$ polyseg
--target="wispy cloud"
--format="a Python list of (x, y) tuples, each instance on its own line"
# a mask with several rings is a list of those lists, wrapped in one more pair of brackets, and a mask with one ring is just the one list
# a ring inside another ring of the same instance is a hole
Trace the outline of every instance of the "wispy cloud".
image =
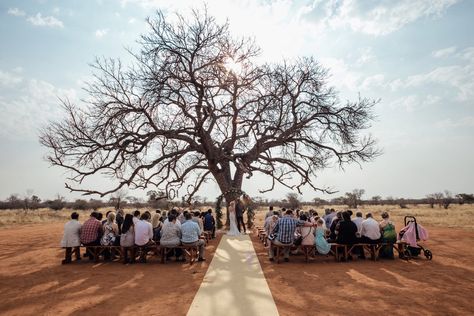
[(56, 18), (52, 16), (44, 16), (40, 13), (38, 13), (34, 16), (28, 16), (27, 21), (36, 26), (40, 26), (53, 27), (63, 28), (64, 27), (63, 22)]
[(452, 47), (445, 48), (432, 52), (432, 56), (436, 58), (441, 58), (449, 56), (454, 54), (455, 53), (457, 49), (456, 46), (452, 46)]
[(11, 87), (16, 85), (22, 82), (23, 81), (22, 77), (18, 75), (18, 72), (22, 72), (20, 71), (14, 70), (16, 73), (13, 73), (5, 71), (0, 70), (0, 87)]
[(9, 8), (7, 12), (8, 14), (13, 16), (17, 16), (21, 17), (22, 16), (26, 16), (26, 13), (23, 11), (17, 8)]
[(348, 27), (354, 31), (377, 36), (386, 35), (398, 30), (408, 24), (416, 21), (424, 17), (439, 17), (451, 6), (460, 1), (458, 0), (424, 0), (414, 1), (410, 0), (394, 1), (377, 1), (375, 6), (368, 5), (366, 1), (354, 1), (346, 0), (344, 1), (328, 1), (318, 7), (320, 11), (322, 6), (326, 12), (325, 20), (328, 25), (333, 28), (346, 28)]
[(474, 127), (474, 116), (468, 116), (456, 120), (451, 118), (448, 118), (444, 120), (442, 120), (436, 123), (436, 127), (444, 129), (452, 128), (469, 127)]
[(52, 27), (63, 28), (64, 26), (63, 22), (55, 17), (51, 16), (44, 16), (39, 12), (35, 15), (27, 15), (27, 13), (17, 8), (11, 8), (6, 12), (10, 15), (19, 17), (23, 17), (27, 20), (26, 21), (36, 26), (47, 27)]
[[(6, 87), (2, 87), (2, 93), (0, 96), (0, 111), (2, 114), (0, 117), (0, 124), (2, 127), (0, 130), (0, 138), (7, 139), (23, 139), (33, 140), (37, 138), (38, 129), (51, 119), (57, 119), (63, 116), (63, 112), (59, 104), (58, 96), (62, 98), (67, 97), (73, 102), (77, 102), (76, 90), (72, 89), (61, 89), (43, 80), (23, 78), (18, 77), (12, 81), (17, 85)], [(5, 72), (0, 71), (0, 75)]]
[(100, 39), (101, 38), (102, 38), (108, 34), (108, 29), (97, 29), (95, 32), (95, 37)]

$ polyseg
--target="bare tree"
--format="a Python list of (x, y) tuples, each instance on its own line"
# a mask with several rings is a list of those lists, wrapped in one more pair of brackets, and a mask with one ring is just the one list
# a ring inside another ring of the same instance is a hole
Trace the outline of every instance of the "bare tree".
[(296, 209), (300, 207), (301, 203), (301, 198), (298, 193), (293, 192), (291, 192), (286, 194), (286, 198), (288, 207), (292, 209)]
[[(271, 191), (276, 184), (299, 191), (306, 184), (315, 190), (327, 192), (331, 189), (315, 186), (315, 175), (322, 169), (335, 164), (343, 168), (346, 164), (370, 161), (379, 154), (373, 137), (361, 134), (370, 126), (374, 101), (360, 97), (356, 102), (341, 102), (333, 88), (327, 86), (327, 71), (313, 58), (301, 58), (276, 64), (258, 64), (254, 62), (260, 51), (252, 40), (232, 38), (228, 24), (219, 24), (207, 12), (193, 11), (192, 18), (177, 14), (177, 22), (170, 23), (161, 11), (148, 21), (151, 32), (141, 37), (141, 52), (133, 54), (135, 62), (127, 68), (119, 60), (101, 59), (94, 64), (95, 78), (86, 88), (91, 100), (80, 108), (66, 100), (62, 102), (68, 119), (50, 124), (41, 132), (40, 142), (50, 149), (49, 163), (72, 171), (65, 186), (72, 191), (103, 196), (117, 191), (124, 187), (137, 188), (156, 188), (172, 199), (179, 194), (189, 202), (202, 184), (211, 179), (215, 180), (227, 201), (235, 198), (242, 186), (244, 178), (260, 173), (270, 178), (269, 186), (259, 192)], [(85, 188), (81, 185), (84, 180), (100, 173), (118, 181), (112, 188), (104, 190)]]
[(373, 196), (371, 199), (373, 204), (376, 205), (377, 205), (381, 204), (382, 198), (380, 195), (376, 195), (378, 196)]
[(353, 208), (357, 208), (357, 207), (361, 202), (361, 198), (363, 194), (364, 196), (365, 190), (363, 189), (355, 189), (351, 192), (347, 192), (344, 198), (344, 203), (348, 205), (348, 207)]

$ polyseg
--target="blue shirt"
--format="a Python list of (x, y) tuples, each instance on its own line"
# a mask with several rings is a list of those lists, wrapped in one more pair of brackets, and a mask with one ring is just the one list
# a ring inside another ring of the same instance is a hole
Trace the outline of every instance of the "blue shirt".
[(186, 243), (193, 243), (199, 240), (199, 237), (201, 233), (199, 225), (195, 222), (191, 220), (186, 220), (181, 226), (181, 234), (182, 232), (181, 242)]
[(204, 216), (204, 229), (207, 230), (212, 230), (214, 227), (215, 222), (213, 217), (212, 214), (208, 213)]
[(276, 239), (282, 243), (288, 244), (293, 243), (295, 231), (297, 226), (303, 226), (305, 222), (288, 216), (284, 216), (278, 220), (273, 232), (276, 233)]

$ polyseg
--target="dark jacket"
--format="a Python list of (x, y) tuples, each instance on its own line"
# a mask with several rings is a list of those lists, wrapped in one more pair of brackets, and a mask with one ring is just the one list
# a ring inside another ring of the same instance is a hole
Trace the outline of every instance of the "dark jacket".
[(336, 242), (342, 244), (353, 244), (357, 243), (357, 239), (356, 234), (358, 230), (356, 224), (351, 221), (347, 221), (341, 220), (339, 223), (339, 228), (337, 237)]
[(236, 218), (237, 217), (243, 217), (244, 207), (243, 203), (240, 200), (237, 204), (236, 202), (235, 209)]

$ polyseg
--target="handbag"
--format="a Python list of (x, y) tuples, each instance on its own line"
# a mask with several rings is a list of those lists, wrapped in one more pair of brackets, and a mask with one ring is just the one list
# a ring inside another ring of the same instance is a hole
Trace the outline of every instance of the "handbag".
[(301, 245), (303, 240), (303, 236), (299, 235), (300, 236), (296, 237), (293, 243), (295, 246), (299, 246)]

